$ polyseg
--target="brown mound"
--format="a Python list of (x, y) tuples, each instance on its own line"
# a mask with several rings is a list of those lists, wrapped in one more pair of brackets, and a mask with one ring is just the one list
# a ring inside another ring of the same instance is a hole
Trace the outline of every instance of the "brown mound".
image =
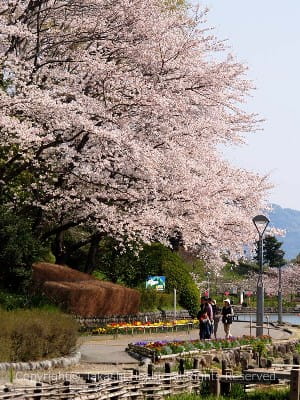
[(70, 268), (58, 265), (45, 263), (33, 264), (33, 280), (36, 287), (43, 291), (46, 296), (56, 303), (61, 305), (70, 312), (84, 317), (99, 316), (123, 315), (136, 314), (138, 311), (140, 300), (140, 295), (138, 291), (105, 281), (101, 281), (93, 277)]
[(73, 269), (68, 267), (49, 263), (37, 263), (33, 265), (33, 279), (35, 283), (43, 283), (47, 281), (70, 282), (82, 281), (91, 280), (95, 280), (96, 278), (92, 276)]

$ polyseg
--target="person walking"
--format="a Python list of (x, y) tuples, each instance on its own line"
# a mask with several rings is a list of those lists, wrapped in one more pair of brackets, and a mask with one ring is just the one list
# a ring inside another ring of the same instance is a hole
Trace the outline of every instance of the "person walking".
[(217, 305), (216, 300), (212, 300), (211, 305), (212, 305), (213, 313), (213, 330), (214, 338), (217, 339), (217, 334), (219, 322), (221, 318), (221, 311), (219, 307)]
[(211, 335), (210, 328), (210, 316), (212, 312), (212, 308), (210, 311), (211, 305), (209, 308), (208, 304), (208, 300), (207, 297), (203, 296), (202, 295), (201, 300), (200, 309), (197, 315), (197, 319), (199, 320), (199, 334), (200, 340), (206, 339), (210, 339), (210, 333)]
[(209, 296), (207, 303), (208, 301), (208, 311), (210, 326), (210, 338), (213, 334), (214, 330), (214, 310), (213, 301)]
[(230, 304), (230, 299), (226, 299), (225, 301), (224, 299), (224, 305), (222, 309), (222, 322), (224, 327), (225, 337), (227, 339), (231, 337), (230, 328), (231, 325), (233, 320), (233, 316), (234, 314), (232, 306)]

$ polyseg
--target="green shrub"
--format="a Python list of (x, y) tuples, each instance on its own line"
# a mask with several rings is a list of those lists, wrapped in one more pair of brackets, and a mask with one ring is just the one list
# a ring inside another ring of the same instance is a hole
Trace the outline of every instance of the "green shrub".
[[(239, 384), (235, 390), (234, 385), (233, 384), (233, 389), (229, 397), (225, 397), (221, 396), (217, 399), (222, 400), (282, 400), (289, 400), (289, 389), (273, 389), (269, 387), (263, 389), (259, 389), (249, 393), (244, 393)], [(200, 399), (207, 400), (216, 400), (217, 397), (204, 393), (200, 396), (195, 394), (182, 394), (171, 396), (166, 399), (170, 400), (196, 400)]]
[(195, 394), (179, 394), (181, 395), (176, 395), (168, 397), (166, 398), (169, 400), (198, 400), (203, 397)]
[(159, 293), (149, 292), (141, 289), (142, 298), (141, 305), (141, 311), (148, 311), (158, 309), (165, 309), (173, 307), (173, 288), (177, 289), (179, 305), (188, 310), (192, 315), (196, 315), (199, 301), (199, 293), (195, 283), (192, 279), (190, 273), (191, 268), (178, 253), (174, 252), (169, 248), (159, 243), (153, 243), (150, 245), (144, 245), (141, 251), (137, 255), (138, 249), (137, 244), (131, 244), (126, 247), (126, 253), (118, 248), (117, 244), (114, 240), (107, 238), (101, 242), (101, 256), (99, 260), (99, 270), (104, 274), (106, 278), (114, 282), (123, 283), (130, 287), (135, 287), (144, 288), (146, 280), (148, 276), (166, 276), (166, 293)]
[(154, 289), (142, 289), (140, 290), (141, 296), (140, 311), (144, 312), (149, 311), (155, 311), (158, 307), (158, 302), (157, 291)]
[(169, 310), (173, 308), (174, 306), (174, 297), (173, 293), (169, 293), (157, 292), (158, 302), (158, 306), (156, 307), (160, 310)]
[(144, 280), (149, 275), (159, 275), (166, 276), (166, 291), (171, 293), (175, 287), (178, 293), (178, 301), (181, 306), (189, 311), (191, 315), (196, 315), (199, 301), (199, 292), (195, 284), (190, 275), (188, 266), (184, 261), (177, 253), (173, 252), (168, 248), (159, 243), (154, 243), (151, 245), (146, 245), (140, 254), (139, 259), (139, 268), (145, 273)]
[(197, 313), (199, 306), (199, 292), (197, 288), (193, 282), (187, 282), (186, 285), (181, 288), (179, 301), (181, 306), (188, 310), (191, 316), (194, 317), (198, 314)]
[(25, 289), (31, 277), (31, 267), (32, 263), (40, 259), (49, 258), (49, 250), (44, 248), (38, 240), (33, 234), (32, 227), (32, 221), (28, 218), (20, 216), (1, 206), (0, 209), (0, 285), (12, 291), (16, 290), (20, 291)]
[(273, 389), (268, 387), (268, 388), (259, 389), (249, 393), (247, 397), (248, 399), (255, 400), (289, 400), (289, 396), (290, 390), (286, 388), (282, 389)]
[(55, 310), (59, 311), (59, 308), (50, 302), (48, 298), (42, 295), (21, 294), (13, 293), (8, 292), (4, 290), (0, 290), (0, 308), (7, 311), (26, 308), (37, 308), (45, 310)]
[(253, 351), (258, 353), (259, 355), (259, 357), (266, 356), (267, 356), (268, 352), (267, 350), (266, 343), (263, 341), (261, 341), (259, 340), (252, 345)]
[(199, 291), (192, 279), (184, 264), (176, 254), (172, 254), (172, 259), (166, 260), (162, 263), (162, 275), (166, 275), (166, 286), (167, 290), (171, 290), (176, 287), (178, 294), (178, 301), (181, 306), (189, 311), (189, 313), (193, 316), (197, 315), (197, 310), (199, 306)]
[(26, 295), (11, 293), (4, 291), (0, 291), (0, 306), (5, 310), (10, 310), (27, 307), (28, 299)]
[(147, 311), (166, 310), (172, 309), (174, 301), (174, 298), (173, 293), (167, 293), (156, 291), (157, 290), (150, 288), (146, 288), (148, 289), (139, 289), (141, 294), (141, 298), (140, 311), (145, 312)]
[(76, 321), (70, 316), (57, 312), (53, 312), (41, 310), (18, 310), (16, 311), (0, 311), (0, 321), (1, 325), (0, 338), (0, 361), (5, 362), (31, 361), (67, 355), (75, 348), (78, 335), (78, 327)]

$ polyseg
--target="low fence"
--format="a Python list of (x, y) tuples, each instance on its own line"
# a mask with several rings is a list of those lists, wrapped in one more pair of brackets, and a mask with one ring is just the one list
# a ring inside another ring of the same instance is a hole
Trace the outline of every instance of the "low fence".
[[(140, 313), (136, 315), (115, 316), (105, 317), (94, 317), (86, 318), (78, 316), (76, 318), (80, 325), (85, 328), (93, 328), (98, 326), (102, 326), (106, 325), (110, 323), (123, 323), (121, 322), (131, 323), (136, 321), (149, 322), (166, 321), (170, 321), (174, 320), (174, 311), (159, 311), (155, 312), (150, 312)], [(238, 315), (249, 314), (255, 314), (257, 309), (248, 307), (243, 307), (236, 305), (234, 309), (236, 320), (238, 320)], [(176, 312), (176, 319), (191, 319), (190, 313), (186, 310), (181, 310)], [(295, 308), (284, 308), (283, 312), (286, 313), (297, 314), (300, 310), (296, 310)], [(277, 308), (267, 307), (265, 309), (265, 314), (270, 314), (277, 313)]]
[(165, 363), (165, 373), (155, 373), (154, 368), (152, 364), (148, 365), (148, 374), (139, 374), (136, 369), (130, 374), (117, 374), (113, 377), (103, 374), (83, 376), (80, 377), (86, 379), (86, 383), (72, 383), (67, 381), (62, 384), (48, 385), (36, 384), (39, 386), (23, 388), (10, 386), (0, 390), (0, 399), (11, 399), (38, 400), (47, 399), (65, 400), (69, 399), (84, 400), (101, 400), (112, 399), (116, 400), (127, 399), (163, 399), (168, 396), (183, 393), (193, 393), (200, 394), (204, 384), (207, 392), (217, 397), (230, 394), (231, 390), (231, 384), (236, 383), (243, 384), (246, 388), (255, 384), (268, 383), (273, 385), (279, 382), (280, 377), (289, 380), (291, 389), (290, 394), (290, 400), (299, 400), (300, 390), (300, 369), (293, 369), (283, 375), (275, 371), (259, 370), (261, 371), (246, 371), (241, 375), (232, 375), (232, 370), (226, 369), (220, 374), (216, 371), (212, 371), (208, 374), (198, 370), (197, 359), (194, 359), (194, 369), (184, 371), (184, 361), (182, 358), (179, 362), (179, 368), (178, 372), (171, 372), (171, 364)]
[(111, 334), (116, 340), (119, 334), (125, 334), (130, 335), (141, 334), (164, 333), (180, 331), (186, 331), (188, 334), (191, 330), (199, 327), (199, 320), (184, 320), (186, 321), (181, 323), (177, 320), (176, 323), (162, 322), (156, 325), (151, 323), (146, 325), (140, 324), (133, 326), (118, 326), (106, 328), (94, 328), (89, 330), (89, 334), (90, 333), (94, 335), (103, 334)]
[[(101, 326), (112, 323), (120, 323), (124, 322), (128, 323), (132, 323), (136, 321), (150, 322), (165, 321), (169, 321), (174, 320), (174, 311), (161, 311), (159, 312), (150, 312), (140, 313), (136, 315), (119, 316), (103, 317), (94, 317), (86, 318), (78, 316), (76, 318), (79, 323), (82, 327), (88, 327), (92, 328), (97, 326)], [(191, 317), (187, 310), (181, 310), (176, 312), (176, 319), (180, 320), (181, 319), (190, 319)]]
[[(254, 307), (244, 307), (240, 305), (235, 305), (234, 308), (235, 313), (242, 314), (255, 314), (256, 312), (256, 308)], [(296, 314), (300, 312), (300, 309), (296, 307), (283, 307), (282, 313), (292, 314)], [(267, 314), (278, 314), (278, 307), (264, 307), (264, 312)]]

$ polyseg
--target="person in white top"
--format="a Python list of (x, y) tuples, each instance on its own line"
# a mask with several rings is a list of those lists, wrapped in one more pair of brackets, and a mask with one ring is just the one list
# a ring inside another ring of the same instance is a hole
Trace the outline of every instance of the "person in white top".
[(224, 301), (224, 305), (222, 309), (222, 321), (224, 328), (225, 334), (225, 338), (227, 339), (231, 337), (230, 328), (233, 320), (233, 316), (234, 314), (232, 306), (230, 304), (230, 299), (225, 299)]

